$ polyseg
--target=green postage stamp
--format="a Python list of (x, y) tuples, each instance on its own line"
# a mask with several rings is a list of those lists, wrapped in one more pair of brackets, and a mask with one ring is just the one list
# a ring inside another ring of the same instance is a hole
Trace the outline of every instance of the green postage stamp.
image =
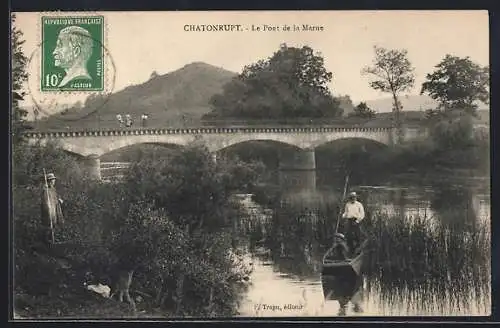
[(104, 34), (104, 16), (42, 16), (42, 44), (41, 67), (41, 91), (102, 91), (104, 87), (104, 48), (103, 44)]

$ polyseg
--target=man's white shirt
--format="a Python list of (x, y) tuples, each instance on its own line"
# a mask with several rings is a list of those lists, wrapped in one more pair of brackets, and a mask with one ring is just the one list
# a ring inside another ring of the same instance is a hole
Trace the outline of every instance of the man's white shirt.
[(358, 201), (354, 201), (356, 202), (348, 202), (346, 203), (344, 212), (342, 216), (344, 218), (355, 218), (358, 223), (362, 220), (364, 219), (365, 215), (364, 208), (362, 204)]

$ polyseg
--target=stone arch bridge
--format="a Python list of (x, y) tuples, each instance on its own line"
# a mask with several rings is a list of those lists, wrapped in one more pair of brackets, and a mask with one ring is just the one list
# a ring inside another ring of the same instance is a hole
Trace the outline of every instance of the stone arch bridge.
[[(293, 160), (295, 164), (290, 166), (302, 170), (315, 170), (315, 164), (314, 149), (323, 144), (342, 139), (362, 138), (386, 145), (396, 144), (396, 130), (391, 127), (279, 127), (232, 127), (225, 128), (211, 127), (209, 128), (152, 129), (132, 129), (81, 131), (60, 131), (44, 132), (30, 131), (26, 135), (30, 143), (39, 142), (43, 144), (50, 141), (54, 141), (67, 151), (82, 156), (87, 162), (95, 178), (100, 178), (100, 156), (114, 150), (140, 143), (152, 143), (185, 146), (194, 141), (201, 139), (212, 153), (242, 142), (267, 140), (291, 145), (301, 150), (297, 154)], [(403, 140), (415, 139), (426, 133), (419, 127), (404, 127)]]

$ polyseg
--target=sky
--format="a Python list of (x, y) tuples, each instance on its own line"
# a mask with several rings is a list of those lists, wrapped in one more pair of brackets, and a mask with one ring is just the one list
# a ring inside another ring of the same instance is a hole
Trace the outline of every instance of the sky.
[[(308, 45), (323, 55), (327, 69), (332, 72), (334, 78), (330, 86), (334, 95), (349, 95), (354, 102), (384, 98), (389, 96), (369, 88), (369, 78), (361, 74), (362, 68), (372, 62), (374, 45), (395, 49), (407, 49), (409, 59), (415, 68), (416, 79), (415, 88), (408, 94), (418, 94), (426, 75), (448, 54), (463, 57), (468, 56), (480, 65), (489, 65), (489, 28), (487, 11), (334, 11), (182, 12), (96, 12), (104, 16), (106, 27), (105, 45), (114, 63), (114, 91), (118, 91), (129, 85), (138, 84), (147, 81), (153, 71), (162, 74), (178, 69), (191, 62), (200, 61), (239, 73), (245, 65), (270, 57), (282, 43), (292, 46)], [(25, 43), (23, 47), (25, 54), (29, 57), (38, 50), (40, 42), (40, 13), (17, 13), (16, 27), (24, 33)], [(241, 24), (243, 30), (230, 32), (200, 32), (183, 30), (186, 24), (192, 25), (213, 24)], [(262, 31), (265, 24), (270, 26), (297, 25), (308, 24), (323, 27), (323, 31)], [(34, 70), (39, 69), (39, 62), (29, 67), (29, 75), (35, 76)], [(260, 31), (252, 31), (252, 25), (262, 27)]]

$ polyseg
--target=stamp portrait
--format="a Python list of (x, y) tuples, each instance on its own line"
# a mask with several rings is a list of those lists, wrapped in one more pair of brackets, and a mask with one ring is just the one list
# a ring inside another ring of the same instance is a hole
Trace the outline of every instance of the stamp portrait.
[(104, 51), (101, 46), (104, 34), (104, 16), (99, 16), (42, 16), (42, 34), (41, 79), (40, 83), (42, 91), (99, 91), (104, 89)]

